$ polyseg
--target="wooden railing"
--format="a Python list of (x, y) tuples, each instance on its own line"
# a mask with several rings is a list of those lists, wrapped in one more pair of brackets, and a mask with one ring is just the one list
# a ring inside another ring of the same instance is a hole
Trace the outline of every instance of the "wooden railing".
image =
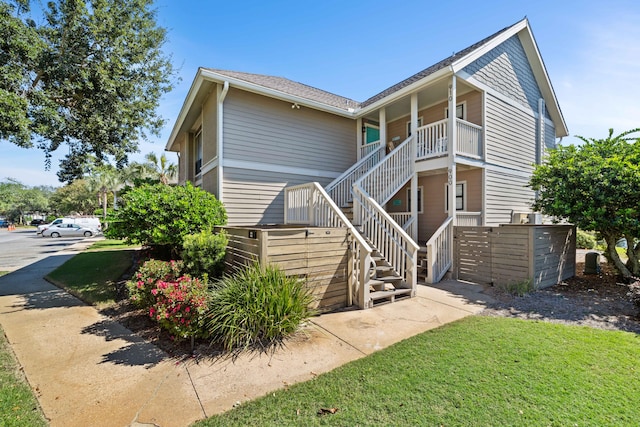
[(359, 218), (362, 232), (386, 259), (406, 284), (412, 288), (412, 294), (415, 294), (417, 279), (416, 272), (418, 246), (409, 235), (381, 206), (385, 203), (410, 180), (414, 173), (415, 157), (415, 146), (413, 137), (409, 137), (363, 176), (354, 183), (352, 191), (354, 199), (354, 215)]
[(445, 155), (447, 154), (447, 126), (448, 120), (444, 119), (418, 128), (416, 133), (417, 137), (416, 146), (416, 155), (417, 159), (423, 159)]
[(354, 194), (354, 202), (359, 205), (362, 218), (361, 227), (362, 232), (371, 242), (374, 247), (381, 253), (402, 279), (404, 283), (412, 288), (412, 295), (415, 295), (417, 282), (417, 254), (419, 247), (406, 232), (389, 215), (379, 204), (356, 183), (353, 190)]
[(462, 154), (466, 156), (480, 159), (483, 158), (483, 140), (482, 135), (483, 131), (482, 127), (472, 123), (458, 119), (456, 120), (457, 130), (457, 142), (456, 147), (457, 153)]
[[(417, 129), (416, 156), (417, 160), (426, 159), (446, 155), (448, 151), (448, 119), (438, 121), (428, 124)], [(457, 140), (455, 148), (457, 153), (469, 157), (481, 159), (483, 156), (483, 137), (482, 139), (483, 128), (475, 124), (460, 119), (456, 119), (456, 124)]]
[(366, 173), (381, 160), (384, 155), (385, 148), (380, 142), (367, 144), (369, 152), (350, 168), (329, 184), (324, 188), (338, 206), (343, 207), (347, 205), (352, 201), (351, 190), (353, 183)]
[(456, 213), (455, 226), (482, 226), (482, 212), (477, 212), (457, 211)]
[(404, 229), (406, 230), (405, 225), (406, 224), (411, 220), (411, 216), (412, 216), (411, 212), (389, 212), (389, 216)]
[(414, 172), (415, 161), (413, 137), (409, 137), (355, 182), (354, 186), (360, 186), (366, 194), (374, 199), (378, 204), (383, 205), (410, 180)]
[(360, 159), (375, 151), (382, 145), (382, 141), (378, 140), (379, 141), (376, 141), (361, 145), (359, 149), (360, 153)]
[(446, 273), (452, 266), (453, 223), (453, 217), (448, 217), (443, 224), (439, 227), (426, 244), (427, 252), (427, 270), (426, 283), (438, 283)]
[(352, 304), (355, 297), (358, 307), (367, 308), (369, 304), (369, 288), (366, 284), (372, 276), (373, 264), (371, 257), (372, 249), (319, 183), (314, 182), (285, 188), (285, 224), (302, 224), (320, 227), (345, 227), (349, 229), (352, 237), (350, 244), (349, 280), (348, 305)]

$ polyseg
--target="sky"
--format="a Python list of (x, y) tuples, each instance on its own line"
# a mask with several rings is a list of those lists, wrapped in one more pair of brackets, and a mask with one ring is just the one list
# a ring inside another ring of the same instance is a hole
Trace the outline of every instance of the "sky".
[[(637, 0), (473, 1), (446, 2), (429, 0), (362, 1), (358, 0), (290, 1), (258, 1), (156, 0), (157, 24), (168, 29), (168, 40), (164, 48), (177, 70), (175, 88), (161, 100), (159, 112), (167, 121), (160, 137), (140, 142), (140, 152), (129, 157), (133, 161), (142, 161), (146, 152), (161, 154), (199, 66), (284, 77), (359, 101), (367, 98), (527, 16), (571, 136), (563, 138), (562, 145), (580, 142), (574, 135), (597, 138), (605, 138), (610, 127), (617, 133), (640, 126), (640, 4)], [(0, 182), (10, 177), (30, 186), (43, 185), (60, 186), (56, 174), (58, 161), (67, 153), (62, 146), (54, 155), (51, 171), (45, 171), (43, 153), (36, 149), (22, 149), (6, 141), (0, 141)], [(171, 161), (178, 162), (173, 153), (168, 153)]]

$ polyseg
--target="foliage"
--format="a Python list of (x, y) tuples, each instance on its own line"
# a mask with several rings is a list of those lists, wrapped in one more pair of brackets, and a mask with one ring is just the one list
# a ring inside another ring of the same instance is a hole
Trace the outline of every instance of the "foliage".
[(4, 331), (0, 328), (0, 425), (5, 426), (22, 426), (27, 427), (48, 425), (29, 384), (26, 380), (22, 371), (5, 336)]
[(80, 253), (67, 261), (61, 266), (47, 275), (46, 279), (79, 298), (89, 304), (101, 305), (113, 303), (118, 297), (118, 291), (115, 285), (131, 267), (132, 263), (133, 251), (129, 250), (116, 250), (112, 251), (97, 251)]
[(210, 311), (209, 331), (213, 338), (220, 340), (226, 349), (245, 349), (251, 346), (267, 347), (280, 341), (297, 330), (303, 321), (314, 313), (309, 307), (314, 299), (305, 286), (304, 281), (294, 277), (287, 277), (281, 269), (273, 265), (262, 267), (257, 262), (231, 276), (226, 276), (217, 284), (211, 300)]
[(21, 224), (25, 223), (24, 214), (37, 212), (39, 213), (46, 212), (50, 209), (49, 200), (53, 191), (51, 187), (42, 186), (36, 187), (29, 187), (16, 180), (8, 177), (6, 180), (0, 183), (0, 215), (5, 217), (12, 222)]
[(152, 291), (156, 288), (156, 284), (160, 281), (168, 282), (177, 280), (182, 274), (184, 267), (183, 261), (164, 261), (151, 259), (145, 262), (140, 266), (132, 279), (127, 282), (127, 287), (130, 299), (137, 305), (142, 308), (148, 308), (153, 306), (156, 302), (156, 298)]
[[(204, 421), (198, 422), (195, 426), (233, 426), (256, 425), (285, 426), (612, 426), (636, 426), (640, 417), (640, 406), (636, 403), (640, 389), (640, 371), (637, 366), (640, 343), (637, 334), (507, 318), (473, 316), (418, 335), (318, 376), (307, 382), (291, 385)], [(318, 415), (319, 408), (338, 408), (335, 414)]]
[(213, 278), (221, 276), (224, 270), (224, 260), (228, 238), (224, 231), (217, 234), (211, 232), (203, 229), (200, 233), (187, 235), (184, 237), (182, 257), (186, 268), (190, 275), (202, 278), (205, 274), (209, 277)]
[(533, 291), (534, 289), (532, 280), (526, 279), (528, 280), (524, 280), (517, 282), (513, 282), (505, 284), (500, 285), (496, 286), (503, 291), (512, 295), (517, 296), (523, 296)]
[(172, 182), (174, 182), (178, 174), (178, 168), (176, 164), (169, 162), (164, 152), (159, 157), (154, 153), (152, 152), (145, 155), (146, 163), (140, 163), (132, 164), (138, 176), (138, 179), (147, 179), (167, 185)]
[(86, 180), (76, 180), (70, 184), (56, 189), (50, 200), (51, 205), (59, 215), (79, 214), (86, 215), (92, 214), (98, 206), (98, 200), (95, 195), (91, 190)]
[(576, 247), (583, 249), (594, 249), (597, 245), (597, 240), (593, 232), (588, 232), (577, 228), (576, 241)]
[(170, 186), (159, 184), (134, 188), (122, 196), (122, 205), (109, 220), (110, 225), (105, 234), (108, 238), (124, 239), (130, 242), (152, 246), (169, 248), (175, 256), (182, 247), (184, 236), (211, 229), (215, 226), (226, 224), (227, 216), (223, 205), (211, 194), (188, 183), (184, 186)]
[(158, 281), (152, 292), (156, 299), (155, 303), (149, 310), (150, 317), (155, 320), (165, 329), (174, 336), (178, 338), (191, 338), (206, 337), (205, 321), (208, 305), (209, 293), (206, 280), (183, 276), (173, 281)]
[(640, 235), (640, 143), (640, 138), (636, 139), (627, 136), (640, 130), (634, 129), (613, 137), (612, 128), (607, 139), (580, 138), (585, 142), (582, 146), (562, 146), (550, 151), (548, 158), (543, 164), (536, 166), (530, 182), (531, 188), (539, 193), (533, 208), (547, 215), (568, 220), (584, 230), (598, 232), (604, 239), (607, 245), (606, 255), (620, 272), (626, 277), (640, 274), (640, 247), (631, 245), (628, 250), (629, 259), (626, 265), (622, 262), (615, 249), (615, 242), (621, 237), (626, 237), (629, 242)]
[(68, 182), (80, 176), (87, 159), (91, 154), (99, 164), (111, 155), (120, 167), (126, 163), (128, 154), (137, 151), (139, 140), (146, 138), (148, 132), (157, 136), (164, 122), (156, 113), (161, 96), (171, 90), (174, 73), (170, 60), (161, 52), (166, 39), (166, 30), (156, 25), (156, 13), (152, 6), (153, 0), (56, 0), (48, 2), (44, 10), (33, 13), (44, 15), (44, 19), (31, 20), (29, 12), (6, 1), (0, 2), (0, 137), (23, 147), (32, 147), (34, 140), (47, 156), (64, 144), (68, 145), (69, 153), (61, 164), (61, 176)]

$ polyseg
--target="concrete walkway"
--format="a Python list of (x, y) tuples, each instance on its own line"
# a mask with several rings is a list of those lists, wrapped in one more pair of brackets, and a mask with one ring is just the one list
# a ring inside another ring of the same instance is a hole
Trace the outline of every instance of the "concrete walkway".
[(85, 247), (85, 242), (0, 278), (0, 323), (22, 366), (51, 426), (185, 426), (195, 421), (231, 409), (236, 402), (245, 402), (287, 385), (311, 379), (318, 375), (414, 335), (481, 311), (487, 299), (481, 287), (451, 281), (442, 283), (435, 287), (419, 286), (418, 297), (364, 311), (356, 310), (327, 314), (312, 319), (304, 334), (273, 354), (244, 354), (234, 360), (226, 359), (174, 360), (154, 346), (142, 340), (120, 325), (99, 314), (96, 310), (42, 279), (45, 275)]

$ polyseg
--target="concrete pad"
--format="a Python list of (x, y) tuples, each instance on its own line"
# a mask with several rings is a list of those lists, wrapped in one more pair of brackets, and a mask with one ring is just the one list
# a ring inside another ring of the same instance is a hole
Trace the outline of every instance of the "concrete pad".
[(245, 402), (297, 383), (312, 379), (318, 375), (329, 371), (350, 361), (364, 356), (364, 354), (313, 324), (309, 324), (302, 332), (292, 339), (286, 341), (285, 346), (270, 354), (260, 353), (241, 353), (236, 359), (228, 358), (193, 361), (187, 363), (189, 373), (207, 416), (209, 416), (229, 410), (238, 402)]
[(484, 293), (484, 286), (480, 285), (452, 280), (447, 280), (439, 283), (425, 286), (419, 285), (417, 289), (417, 297), (426, 298), (436, 302), (450, 306), (454, 308), (466, 311), (472, 314), (482, 311), (488, 303), (495, 302), (492, 297)]

